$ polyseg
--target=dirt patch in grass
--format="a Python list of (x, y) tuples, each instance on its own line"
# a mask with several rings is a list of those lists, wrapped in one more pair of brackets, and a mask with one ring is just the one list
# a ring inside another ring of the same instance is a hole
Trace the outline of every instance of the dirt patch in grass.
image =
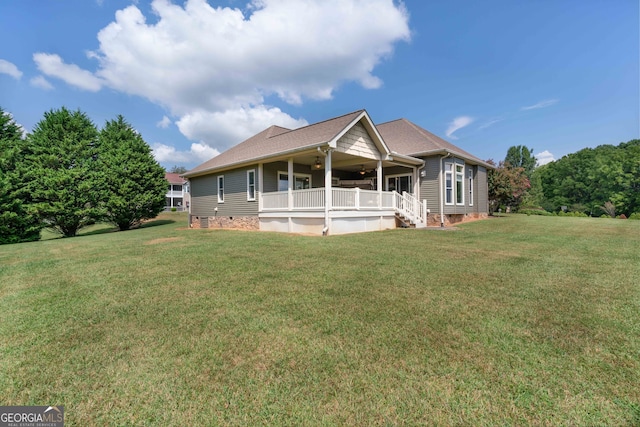
[(143, 244), (147, 245), (153, 245), (158, 244), (171, 243), (182, 240), (182, 237), (170, 237), (166, 238), (159, 238), (148, 241)]

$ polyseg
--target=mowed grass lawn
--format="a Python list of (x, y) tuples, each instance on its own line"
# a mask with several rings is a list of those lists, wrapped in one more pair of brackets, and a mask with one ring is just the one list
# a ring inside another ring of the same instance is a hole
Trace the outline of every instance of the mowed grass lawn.
[(64, 405), (67, 426), (201, 425), (640, 425), (640, 221), (599, 219), (510, 216), (461, 225), (457, 231), (397, 230), (343, 236), (317, 237), (255, 232), (187, 229), (184, 214), (167, 213), (139, 230), (88, 235), (0, 247), (0, 405)]

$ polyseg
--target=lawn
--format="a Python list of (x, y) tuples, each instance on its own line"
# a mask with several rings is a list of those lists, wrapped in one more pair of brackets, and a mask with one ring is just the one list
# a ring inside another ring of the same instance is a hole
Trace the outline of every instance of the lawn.
[(514, 215), (461, 225), (456, 231), (403, 229), (344, 236), (317, 237), (255, 232), (187, 229), (185, 214), (167, 213), (140, 229), (118, 233), (98, 228), (78, 237), (0, 246), (0, 405), (64, 405), (66, 426), (199, 425), (640, 425), (640, 221)]

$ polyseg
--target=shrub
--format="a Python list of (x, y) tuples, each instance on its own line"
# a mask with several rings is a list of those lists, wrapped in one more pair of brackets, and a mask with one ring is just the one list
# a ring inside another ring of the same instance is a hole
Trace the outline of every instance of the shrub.
[(552, 216), (555, 216), (555, 214), (542, 209), (520, 209), (517, 213), (529, 215)]
[(640, 212), (635, 212), (637, 213), (632, 213), (629, 217), (629, 219), (634, 220), (640, 220)]
[(172, 207), (171, 210), (172, 212), (176, 212), (177, 210), (177, 208), (176, 207)]
[(583, 212), (579, 212), (575, 211), (566, 212), (560, 211), (559, 213), (558, 211), (558, 216), (573, 217), (588, 217), (588, 215)]

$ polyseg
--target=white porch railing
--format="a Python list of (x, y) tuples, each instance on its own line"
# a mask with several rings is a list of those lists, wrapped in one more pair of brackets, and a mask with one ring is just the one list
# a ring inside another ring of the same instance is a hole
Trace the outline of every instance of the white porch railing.
[(427, 213), (426, 200), (421, 203), (418, 199), (411, 194), (404, 192), (401, 194), (393, 191), (395, 201), (394, 205), (396, 212), (408, 219), (415, 224), (426, 224)]
[[(332, 188), (332, 210), (374, 210), (391, 209), (416, 224), (426, 223), (426, 201), (421, 203), (417, 198), (406, 192), (402, 194), (395, 192), (380, 192), (373, 190), (362, 190), (358, 188)], [(320, 210), (325, 208), (325, 188), (320, 188), (274, 192), (260, 194), (262, 211), (287, 211)]]

